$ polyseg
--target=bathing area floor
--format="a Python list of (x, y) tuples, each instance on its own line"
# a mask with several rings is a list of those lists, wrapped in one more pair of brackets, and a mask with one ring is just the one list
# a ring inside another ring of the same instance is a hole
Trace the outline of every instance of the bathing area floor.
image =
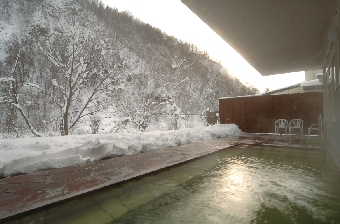
[(307, 148), (320, 148), (312, 139), (308, 140), (306, 136), (295, 136), (291, 137), (266, 134), (253, 134), (243, 133), (239, 135), (215, 139), (209, 141), (190, 144), (127, 156), (118, 157), (70, 167), (42, 171), (31, 174), (17, 176), (0, 179), (0, 220), (9, 218), (21, 213), (29, 211), (83, 194), (155, 171), (181, 163), (226, 148), (239, 144), (255, 144), (274, 145)]

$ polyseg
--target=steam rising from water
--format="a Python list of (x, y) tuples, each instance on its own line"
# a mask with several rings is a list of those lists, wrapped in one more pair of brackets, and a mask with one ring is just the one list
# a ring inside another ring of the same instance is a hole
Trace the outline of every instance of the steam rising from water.
[[(212, 156), (215, 161), (215, 166), (208, 165), (202, 161), (197, 161), (186, 166), (193, 168), (202, 169), (204, 166), (206, 171), (187, 181), (172, 193), (158, 199), (156, 203), (152, 203), (129, 214), (129, 216), (144, 223), (172, 223), (267, 223), (335, 223), (340, 221), (338, 210), (340, 206), (340, 192), (336, 189), (340, 189), (339, 172), (335, 169), (334, 174), (328, 170), (333, 161), (325, 163), (320, 152), (295, 150), (295, 152), (286, 149), (250, 150), (235, 149), (226, 151)], [(184, 168), (179, 168), (177, 173), (186, 172)], [(234, 156), (227, 155), (234, 154)]]
[(203, 157), (191, 162), (151, 175), (91, 194), (81, 199), (77, 199), (30, 216), (21, 218), (23, 223), (155, 223), (215, 223), (336, 223), (340, 223), (340, 173), (328, 155), (323, 155), (321, 151), (291, 148), (275, 148), (254, 146), (248, 147), (242, 146), (228, 149)]

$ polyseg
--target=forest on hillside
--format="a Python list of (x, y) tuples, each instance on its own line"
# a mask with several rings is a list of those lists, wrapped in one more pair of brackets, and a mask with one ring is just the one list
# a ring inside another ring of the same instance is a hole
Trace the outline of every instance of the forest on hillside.
[(129, 125), (137, 130), (151, 130), (151, 123), (166, 119), (169, 123), (161, 126), (154, 125), (153, 129), (177, 129), (177, 119), (192, 115), (201, 115), (205, 110), (218, 111), (218, 101), (219, 97), (249, 95), (259, 92), (253, 87), (244, 85), (237, 79), (229, 75), (227, 70), (218, 63), (210, 59), (208, 54), (199, 50), (196, 46), (179, 40), (135, 18), (127, 12), (120, 12), (114, 8), (106, 7), (99, 0), (1, 0), (0, 8), (0, 138), (8, 138), (30, 136), (46, 136), (93, 133), (109, 133), (127, 131), (125, 127)]

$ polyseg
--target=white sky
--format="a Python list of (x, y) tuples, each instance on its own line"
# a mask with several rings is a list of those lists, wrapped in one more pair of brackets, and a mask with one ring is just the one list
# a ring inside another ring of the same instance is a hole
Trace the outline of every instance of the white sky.
[(135, 17), (160, 29), (166, 33), (182, 40), (192, 43), (202, 50), (206, 50), (211, 57), (217, 61), (220, 61), (223, 66), (228, 69), (230, 74), (237, 77), (240, 81), (244, 83), (248, 82), (258, 88), (261, 92), (266, 88), (273, 90), (295, 84), (304, 81), (304, 72), (294, 73), (282, 75), (262, 76), (251, 66), (235, 51), (200, 19), (179, 0), (102, 0), (103, 4), (116, 8), (120, 11), (129, 11)]

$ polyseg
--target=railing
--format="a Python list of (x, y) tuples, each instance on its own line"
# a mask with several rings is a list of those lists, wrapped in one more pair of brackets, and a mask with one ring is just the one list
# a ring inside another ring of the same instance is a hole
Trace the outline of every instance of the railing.
[(321, 139), (320, 138), (320, 143), (321, 149), (325, 151), (325, 145), (324, 138), (323, 123), (322, 116), (323, 115), (319, 114), (319, 135)]

